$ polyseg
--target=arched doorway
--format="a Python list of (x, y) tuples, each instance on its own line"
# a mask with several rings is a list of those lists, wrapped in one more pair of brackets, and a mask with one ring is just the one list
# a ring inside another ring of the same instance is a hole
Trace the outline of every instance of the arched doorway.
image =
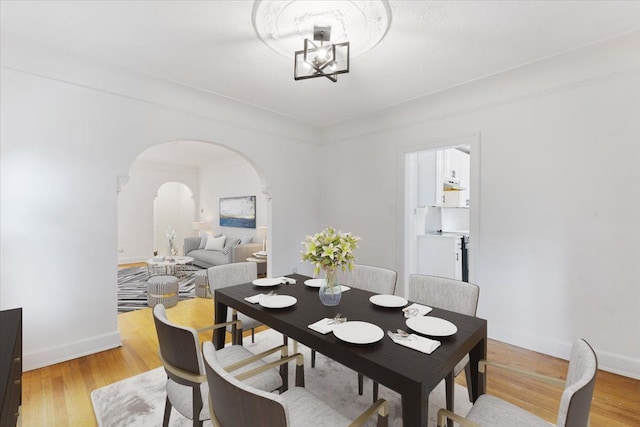
[[(185, 237), (199, 235), (198, 230), (193, 229), (193, 222), (204, 223), (202, 233), (216, 234), (221, 232), (229, 237), (241, 238), (256, 235), (256, 229), (224, 227), (219, 224), (219, 199), (224, 197), (247, 196), (256, 196), (256, 227), (268, 227), (270, 233), (270, 196), (261, 173), (252, 161), (236, 151), (209, 142), (181, 140), (158, 144), (142, 152), (131, 164), (127, 183), (121, 187), (118, 197), (118, 265), (140, 263), (150, 258), (155, 250), (162, 256), (168, 251), (167, 228), (170, 224), (174, 229), (181, 228), (176, 239), (176, 247), (181, 255)], [(167, 183), (173, 183), (165, 189), (172, 193), (175, 200), (188, 198), (185, 188), (189, 190), (194, 210), (180, 213), (171, 218), (163, 219), (164, 214), (154, 218)]]

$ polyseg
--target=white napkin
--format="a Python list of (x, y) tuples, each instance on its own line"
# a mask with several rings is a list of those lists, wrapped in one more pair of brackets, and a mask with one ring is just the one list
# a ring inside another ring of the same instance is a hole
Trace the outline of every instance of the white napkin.
[(404, 314), (405, 313), (409, 312), (414, 309), (417, 309), (420, 315), (424, 316), (425, 315), (432, 311), (432, 308), (428, 306), (420, 304), (414, 303), (404, 308), (403, 309)]
[(341, 291), (343, 293), (350, 290), (351, 288), (347, 286), (343, 285), (340, 285)]
[(334, 318), (324, 318), (314, 323), (307, 326), (313, 330), (322, 334), (326, 334), (333, 331), (336, 326), (342, 322), (334, 322)]
[(278, 280), (280, 283), (287, 284), (296, 284), (296, 279), (295, 279), (282, 276), (274, 278), (274, 280)]
[(438, 348), (441, 344), (441, 342), (424, 337), (415, 334), (411, 334), (405, 338), (396, 338), (390, 337), (396, 343), (413, 349), (427, 354), (430, 354)]
[(258, 303), (261, 299), (265, 297), (267, 295), (262, 293), (253, 296), (244, 298), (247, 301), (253, 304), (254, 304)]

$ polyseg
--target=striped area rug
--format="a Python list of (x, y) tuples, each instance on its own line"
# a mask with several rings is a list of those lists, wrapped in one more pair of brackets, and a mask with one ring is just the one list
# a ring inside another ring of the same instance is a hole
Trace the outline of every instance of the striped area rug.
[[(147, 285), (148, 273), (146, 267), (130, 267), (118, 270), (118, 279), (117, 283), (118, 289), (118, 313), (127, 312), (147, 307)], [(179, 300), (182, 300), (196, 297), (195, 290), (195, 283), (194, 272), (201, 270), (195, 266), (187, 266), (187, 271), (185, 276), (179, 278)]]

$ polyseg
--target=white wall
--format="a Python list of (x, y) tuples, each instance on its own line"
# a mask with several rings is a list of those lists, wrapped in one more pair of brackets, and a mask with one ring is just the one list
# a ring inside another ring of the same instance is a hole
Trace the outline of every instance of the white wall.
[[(224, 99), (201, 94), (166, 82), (136, 75), (50, 48), (44, 48), (3, 35), (1, 50), (2, 71), (0, 75), (0, 195), (0, 309), (24, 307), (24, 369), (28, 370), (120, 345), (116, 306), (117, 246), (117, 202), (118, 176), (128, 175), (130, 166), (138, 154), (152, 145), (169, 141), (189, 139), (220, 144), (232, 148), (252, 163), (259, 172), (263, 186), (271, 190), (270, 268), (274, 274), (283, 274), (298, 266), (300, 243), (305, 234), (318, 228), (318, 189), (291, 178), (304, 176), (308, 182), (320, 181), (312, 162), (319, 157), (319, 146), (306, 142), (316, 129), (298, 124), (286, 118)], [(226, 112), (242, 113), (242, 127)]]
[[(155, 242), (154, 247), (159, 254), (171, 255), (171, 248), (179, 255), (183, 255), (183, 246), (184, 238), (193, 235), (192, 224), (195, 218), (195, 203), (193, 192), (184, 184), (177, 182), (167, 182), (159, 188), (157, 197), (154, 201)], [(173, 247), (171, 247), (168, 236), (169, 231), (175, 232), (175, 236), (173, 242)]]
[(602, 368), (640, 378), (640, 288), (636, 265), (640, 257), (637, 238), (640, 234), (640, 163), (640, 35), (636, 33), (550, 59), (494, 77), (386, 110), (375, 115), (327, 128), (325, 158), (334, 162), (336, 178), (342, 185), (322, 188), (323, 212), (329, 223), (363, 237), (358, 257), (362, 261), (401, 270), (403, 256), (402, 205), (396, 209), (396, 200), (402, 200), (404, 170), (397, 165), (405, 146), (424, 144), (462, 135), (481, 134), (479, 223), (471, 249), (477, 251), (476, 282), (481, 288), (478, 315), (488, 319), (489, 337), (549, 354), (568, 357), (572, 340), (583, 336), (596, 348)]
[[(190, 188), (193, 193), (192, 202), (198, 210), (198, 197), (199, 175), (197, 169), (188, 167), (135, 160), (128, 172), (129, 180), (121, 189), (117, 196), (118, 240), (118, 264), (146, 261), (150, 258), (156, 249), (162, 254), (168, 244), (161, 236), (159, 243), (163, 244), (162, 249), (154, 244), (154, 201), (158, 195), (158, 191), (163, 184), (170, 182), (179, 182)], [(185, 223), (189, 230), (182, 230), (176, 241), (178, 248), (182, 248), (184, 235), (196, 235), (190, 231), (191, 223), (196, 216), (194, 216)], [(165, 228), (160, 227), (160, 235), (164, 237)], [(174, 222), (173, 227), (178, 227)]]
[(219, 223), (219, 199), (223, 197), (256, 196), (256, 226), (267, 226), (267, 199), (263, 191), (260, 179), (253, 166), (243, 159), (239, 158), (227, 158), (212, 164), (200, 170), (200, 219), (205, 222), (212, 234), (221, 232), (228, 237), (256, 236), (256, 229), (229, 227), (221, 227)]

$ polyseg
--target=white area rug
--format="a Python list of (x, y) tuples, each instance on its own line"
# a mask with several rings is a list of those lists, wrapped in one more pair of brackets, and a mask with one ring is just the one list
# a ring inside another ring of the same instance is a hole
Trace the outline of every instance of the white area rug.
[[(99, 427), (135, 427), (158, 426), (162, 424), (165, 400), (165, 389), (166, 375), (162, 367), (95, 390), (90, 393)], [(357, 373), (322, 355), (317, 353), (316, 368), (310, 368), (310, 350), (304, 346), (299, 346), (299, 350), (305, 357), (305, 385), (307, 389), (353, 420), (372, 403), (372, 382), (365, 377), (363, 397), (357, 394)], [(267, 330), (256, 335), (255, 345), (245, 340), (245, 346), (257, 354), (282, 342), (282, 335), (272, 330)], [(390, 404), (389, 426), (401, 426), (401, 402), (400, 395), (380, 385), (379, 397), (386, 399)], [(444, 381), (432, 391), (429, 401), (429, 426), (436, 426), (436, 414), (438, 409), (445, 406)], [(471, 407), (466, 389), (456, 384), (455, 395), (455, 412), (465, 415)], [(174, 409), (172, 412), (170, 426), (191, 426), (191, 421), (185, 418)], [(294, 384), (295, 363), (291, 363), (289, 370), (290, 375), (289, 384), (292, 388)], [(368, 425), (375, 426), (375, 416)], [(211, 426), (211, 422), (206, 422), (204, 426)]]

